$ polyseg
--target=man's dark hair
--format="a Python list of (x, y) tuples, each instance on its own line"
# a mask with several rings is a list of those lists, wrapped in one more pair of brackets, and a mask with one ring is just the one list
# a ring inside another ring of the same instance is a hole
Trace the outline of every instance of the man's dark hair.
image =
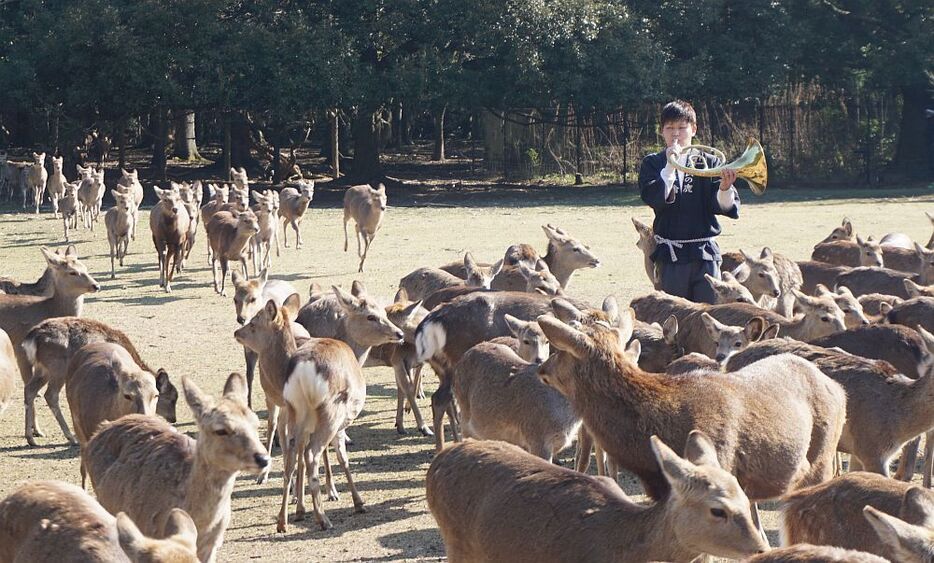
[(662, 126), (668, 123), (678, 121), (686, 121), (696, 127), (696, 114), (694, 108), (690, 103), (683, 100), (677, 99), (665, 105), (661, 113), (660, 121)]

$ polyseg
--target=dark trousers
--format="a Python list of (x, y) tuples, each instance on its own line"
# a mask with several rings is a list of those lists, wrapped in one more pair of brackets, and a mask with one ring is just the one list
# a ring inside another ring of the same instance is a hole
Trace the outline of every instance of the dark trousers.
[(720, 278), (719, 262), (710, 261), (670, 262), (665, 261), (657, 264), (660, 271), (661, 289), (667, 293), (685, 298), (694, 302), (715, 304), (715, 294), (710, 284), (703, 275), (708, 274), (718, 279)]

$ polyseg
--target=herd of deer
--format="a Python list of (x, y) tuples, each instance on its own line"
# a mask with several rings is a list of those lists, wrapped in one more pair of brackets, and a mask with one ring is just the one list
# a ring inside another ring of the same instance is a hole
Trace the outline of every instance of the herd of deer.
[[(471, 256), (437, 268), (421, 267), (403, 277), (393, 303), (382, 307), (360, 282), (326, 291), (313, 283), (305, 302), (289, 282), (270, 278), (270, 247), (278, 244), (279, 216), (302, 245), (299, 224), (313, 197), (313, 183), (276, 191), (250, 191), (245, 171), (232, 169), (233, 186), (210, 186), (211, 200), (202, 207), (200, 182), (160, 188), (149, 221), (166, 291), (191, 252), (198, 222), (205, 224), (216, 292), (223, 294), (231, 260), (237, 342), (245, 348), (246, 376), (231, 373), (218, 399), (182, 377), (183, 393), (199, 427), (197, 441), (173, 430), (178, 393), (165, 370), (150, 368), (124, 332), (81, 315), (84, 295), (101, 289), (71, 246), (59, 253), (42, 248), (48, 269), (35, 284), (0, 279), (0, 400), (6, 406), (15, 394), (17, 372), (25, 384), (25, 440), (32, 446), (41, 435), (33, 406), (40, 390), (69, 442), (79, 446), (82, 489), (55, 481), (28, 482), (0, 503), (0, 559), (25, 561), (79, 554), (87, 561), (213, 561), (231, 518), (231, 495), (238, 473), (253, 473), (261, 484), (269, 479), (273, 438), (278, 437), (284, 468), (277, 531), (286, 532), (293, 493), (295, 520), (306, 517), (305, 490), (311, 493), (315, 522), (327, 530), (318, 466), (324, 465), (327, 499), (338, 499), (328, 458), (331, 445), (347, 480), (355, 511), (366, 510), (349, 468), (347, 429), (362, 411), (366, 397), (365, 366), (392, 366), (397, 384), (396, 430), (404, 434), (406, 406), (423, 436), (434, 436), (437, 453), (426, 478), (427, 500), (452, 561), (539, 560), (689, 561), (704, 554), (757, 561), (931, 561), (934, 556), (934, 493), (929, 491), (934, 455), (934, 435), (926, 440), (924, 487), (910, 486), (921, 436), (934, 428), (934, 235), (924, 248), (900, 235), (861, 239), (847, 220), (815, 248), (811, 261), (796, 262), (770, 250), (724, 254), (723, 280), (710, 279), (720, 303), (701, 305), (655, 291), (622, 308), (611, 295), (598, 307), (568, 293), (573, 272), (602, 264), (593, 251), (558, 226), (543, 225), (548, 250), (542, 255), (530, 244), (514, 244), (492, 265)], [(139, 220), (143, 189), (134, 173), (124, 173), (105, 218), (113, 259), (122, 259)], [(360, 270), (387, 205), (385, 187), (355, 186), (344, 195), (344, 228), (351, 217), (356, 223)], [(782, 548), (769, 550), (756, 502), (781, 498)], [(423, 364), (430, 365), (441, 383), (431, 398), (431, 424), (418, 408)], [(615, 482), (623, 469), (638, 477), (652, 503), (635, 504)], [(265, 441), (261, 441), (251, 392), (257, 365), (267, 409)], [(77, 205), (89, 228), (100, 213), (99, 196)], [(646, 257), (655, 249), (652, 228), (633, 220)], [(552, 462), (576, 441), (575, 470)], [(74, 434), (58, 404), (64, 386)], [(901, 448), (901, 466), (892, 479), (889, 463)], [(457, 444), (445, 448), (445, 416)], [(100, 170), (88, 171), (89, 183), (103, 182)], [(162, 482), (159, 495), (137, 485)], [(655, 269), (647, 259), (646, 274), (655, 285)], [(587, 474), (594, 450), (598, 475)], [(849, 454), (849, 470), (844, 474), (840, 454)], [(96, 498), (83, 491), (89, 478)]]

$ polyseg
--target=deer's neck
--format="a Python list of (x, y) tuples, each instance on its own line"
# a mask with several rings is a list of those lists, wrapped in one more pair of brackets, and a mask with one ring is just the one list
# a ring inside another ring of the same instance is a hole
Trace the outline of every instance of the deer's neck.
[(71, 295), (66, 292), (56, 291), (48, 300), (52, 314), (51, 316), (71, 316), (80, 317), (83, 309), (84, 294), (76, 295)]
[(221, 540), (230, 518), (230, 499), (238, 472), (222, 471), (212, 465), (205, 454), (197, 447), (194, 461), (189, 478), (184, 508), (192, 518), (198, 530), (198, 539), (197, 543), (199, 559), (205, 560), (205, 555), (213, 551), (214, 547)]
[(561, 261), (556, 250), (553, 245), (549, 243), (546, 253), (542, 260), (548, 265), (549, 269), (558, 281), (562, 289), (567, 287), (569, 280), (575, 269)]
[(284, 329), (274, 332), (259, 358), (262, 371), (261, 380), (269, 379), (273, 384), (269, 390), (264, 384), (264, 391), (272, 397), (281, 396), (281, 391), (284, 387), (288, 374), (289, 361), (297, 349), (296, 342), (289, 326)]
[(672, 523), (670, 500), (658, 502), (648, 506), (635, 505), (627, 503), (611, 508), (608, 517), (606, 538), (614, 538), (613, 542), (618, 546), (614, 551), (625, 555), (626, 560), (635, 561), (690, 561), (701, 553), (689, 549), (678, 541)]
[(347, 321), (346, 315), (341, 321), (336, 335), (336, 339), (343, 341), (351, 348), (361, 367), (365, 364), (372, 347), (361, 344), (359, 337), (353, 327), (353, 324)]

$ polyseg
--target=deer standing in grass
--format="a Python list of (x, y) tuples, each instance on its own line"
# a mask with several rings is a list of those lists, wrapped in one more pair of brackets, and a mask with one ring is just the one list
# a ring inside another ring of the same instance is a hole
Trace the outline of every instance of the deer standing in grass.
[(46, 189), (48, 178), (48, 172), (45, 168), (45, 163), (46, 153), (33, 153), (33, 164), (29, 166), (25, 169), (26, 181), (32, 195), (35, 208), (35, 214), (39, 214), (41, 205)]
[(115, 201), (115, 206), (107, 210), (104, 220), (110, 247), (111, 273), (111, 279), (115, 279), (115, 261), (119, 261), (122, 268), (123, 266), (135, 220), (134, 215), (134, 205), (131, 194), (117, 191), (111, 191)]
[(300, 225), (307, 209), (314, 196), (314, 181), (300, 181), (297, 188), (283, 188), (279, 193), (279, 202), (278, 215), (283, 221), (283, 247), (289, 248), (287, 232), (290, 224), (295, 233), (296, 243), (296, 248), (301, 248), (303, 244), (300, 229)]
[(156, 195), (161, 199), (150, 213), (150, 225), (154, 245), (157, 252), (160, 272), (160, 287), (164, 287), (167, 293), (172, 292), (171, 283), (178, 265), (181, 261), (187, 242), (191, 219), (177, 189), (173, 188), (165, 190), (154, 188)]
[[(75, 432), (79, 446), (83, 449), (102, 422), (117, 419), (128, 414), (155, 415), (158, 390), (155, 376), (139, 367), (128, 351), (118, 344), (105, 342), (86, 345), (69, 361), (66, 389), (67, 396)], [(86, 469), (82, 460), (80, 468), (82, 480), (82, 488), (86, 488)]]
[(166, 534), (163, 524), (172, 509), (180, 508), (189, 513), (198, 530), (197, 552), (200, 562), (214, 562), (231, 518), (231, 496), (237, 476), (242, 471), (257, 473), (268, 467), (269, 457), (257, 434), (258, 418), (247, 406), (245, 381), (240, 374), (234, 373), (227, 378), (222, 397), (216, 400), (205, 394), (187, 378), (182, 378), (185, 398), (194, 415), (199, 433), (197, 441), (177, 431), (160, 418), (140, 415), (129, 415), (103, 425), (82, 450), (82, 461), (87, 469), (99, 502), (111, 512), (124, 511), (137, 523), (144, 534), (158, 537)]
[(253, 244), (251, 251), (253, 258), (254, 273), (271, 267), (271, 249), (274, 241), (278, 257), (279, 255), (278, 218), (277, 214), (280, 204), (276, 193), (270, 189), (265, 192), (254, 191), (252, 195), (257, 203), (250, 208), (256, 215), (259, 231), (253, 238)]
[(84, 491), (73, 485), (59, 481), (30, 481), (19, 487), (0, 502), (0, 560), (10, 562), (71, 561), (86, 563), (198, 563), (196, 551), (197, 530), (190, 516), (182, 509), (174, 509), (168, 515), (166, 524), (157, 539), (144, 536), (129, 516), (119, 511), (115, 518)]
[(77, 195), (80, 182), (65, 184), (62, 197), (55, 202), (62, 217), (65, 242), (69, 242), (69, 229), (77, 229), (78, 225), (78, 212), (79, 204)]
[[(747, 498), (734, 476), (722, 467), (712, 441), (700, 432), (691, 432), (683, 459), (654, 435), (643, 444), (673, 494), (648, 506), (633, 502), (614, 482), (557, 466), (503, 442), (487, 441), (466, 442), (449, 447), (436, 455), (427, 473), (426, 488), (428, 506), (439, 526), (449, 560), (453, 563), (477, 561), (690, 561), (705, 552), (732, 559), (766, 551), (768, 546), (756, 531)], [(584, 522), (582, 526), (568, 526), (568, 522)]]
[(53, 214), (57, 219), (59, 215), (59, 201), (65, 193), (65, 187), (68, 183), (63, 172), (63, 157), (53, 157), (51, 158), (52, 166), (52, 173), (48, 180), (48, 190), (53, 210)]
[(130, 195), (132, 222), (130, 233), (130, 238), (134, 241), (139, 220), (139, 209), (144, 197), (144, 192), (143, 187), (139, 180), (138, 173), (136, 169), (129, 171), (121, 169), (122, 176), (118, 181), (114, 191), (119, 191)]
[[(222, 211), (214, 214), (207, 226), (208, 239), (212, 249), (211, 261), (214, 290), (222, 296), (226, 296), (225, 285), (230, 261), (236, 261), (241, 264), (243, 276), (248, 275), (247, 259), (247, 250), (253, 236), (259, 232), (259, 226), (255, 215), (250, 209), (240, 213)], [(220, 284), (218, 284), (217, 267), (218, 260), (220, 262), (221, 272)]]
[(92, 231), (95, 222), (97, 222), (100, 213), (101, 203), (105, 189), (103, 169), (97, 170), (91, 168), (83, 169), (79, 167), (79, 172), (81, 175), (81, 182), (78, 189), (77, 194), (84, 227)]
[(347, 224), (350, 219), (354, 220), (358, 249), (359, 263), (358, 272), (362, 272), (367, 253), (375, 235), (380, 228), (387, 205), (387, 196), (384, 184), (380, 183), (376, 189), (368, 185), (353, 186), (347, 189), (344, 195), (343, 204), (344, 211), (343, 222), (345, 238), (344, 251), (348, 250), (348, 244)]

